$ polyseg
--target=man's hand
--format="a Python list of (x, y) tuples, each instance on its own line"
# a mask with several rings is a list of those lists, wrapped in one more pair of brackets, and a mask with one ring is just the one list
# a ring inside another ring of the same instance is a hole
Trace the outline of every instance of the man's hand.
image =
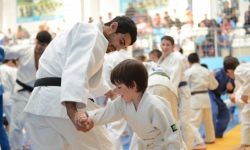
[(90, 129), (93, 128), (93, 124), (94, 125), (92, 120), (85, 114), (87, 113), (82, 112), (78, 112), (77, 108), (76, 107), (76, 103), (74, 102), (65, 102), (66, 107), (67, 111), (67, 113), (69, 117), (73, 123), (76, 129), (80, 131), (86, 132), (90, 130)]

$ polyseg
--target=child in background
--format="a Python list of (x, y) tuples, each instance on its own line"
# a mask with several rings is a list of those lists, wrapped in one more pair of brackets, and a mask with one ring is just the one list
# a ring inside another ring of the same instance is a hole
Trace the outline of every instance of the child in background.
[(218, 87), (218, 83), (213, 74), (209, 72), (209, 70), (199, 64), (199, 57), (197, 53), (191, 53), (188, 57), (188, 61), (190, 65), (190, 67), (186, 72), (187, 79), (191, 92), (190, 106), (191, 108), (191, 123), (193, 124), (194, 128), (194, 134), (196, 134), (195, 138), (194, 145), (205, 144), (202, 137), (199, 132), (199, 130), (201, 123), (204, 123), (206, 135), (205, 140), (206, 143), (214, 143), (215, 141), (215, 135), (213, 121), (212, 116), (210, 99), (208, 93), (208, 89), (213, 90)]

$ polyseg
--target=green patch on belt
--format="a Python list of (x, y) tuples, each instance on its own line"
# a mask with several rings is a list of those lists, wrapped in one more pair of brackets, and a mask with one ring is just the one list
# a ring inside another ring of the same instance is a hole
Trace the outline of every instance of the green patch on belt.
[(177, 131), (178, 130), (176, 124), (172, 124), (174, 125), (171, 125), (171, 128), (173, 132)]

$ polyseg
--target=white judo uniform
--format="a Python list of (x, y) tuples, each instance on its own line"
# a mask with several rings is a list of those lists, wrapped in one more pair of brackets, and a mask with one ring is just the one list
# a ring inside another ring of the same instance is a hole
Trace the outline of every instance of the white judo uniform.
[[(20, 149), (22, 149), (22, 147), (25, 143), (25, 136), (23, 133), (23, 129), (27, 127), (25, 127), (26, 116), (24, 112), (24, 109), (27, 103), (30, 96), (30, 91), (24, 90), (25, 89), (21, 85), (16, 82), (15, 85), (13, 95), (12, 93), (11, 98), (13, 102), (11, 110), (11, 114), (10, 135), (10, 140), (11, 146), (13, 150)], [(17, 72), (16, 79), (20, 81), (24, 84), (30, 87), (33, 87), (34, 85), (36, 73), (35, 62), (35, 58), (34, 54), (35, 54), (34, 48), (32, 45), (26, 44), (18, 44), (20, 45), (15, 45), (11, 47), (6, 47), (5, 50), (5, 55), (6, 53), (5, 59), (18, 59), (19, 63), (17, 70)]]
[[(132, 55), (126, 50), (122, 49), (121, 50), (112, 52), (105, 55), (105, 59), (103, 67), (103, 76), (104, 78), (107, 82), (110, 87), (114, 87), (110, 80), (111, 72), (116, 65), (117, 65), (124, 60), (128, 59), (132, 59)], [(113, 141), (114, 142), (116, 149), (117, 150), (123, 150), (123, 145), (121, 139), (122, 136), (126, 129), (128, 128), (127, 123), (124, 119), (120, 119), (120, 120), (107, 124), (107, 127), (109, 132), (113, 138), (112, 142)], [(110, 102), (109, 100), (108, 102)]]
[(10, 123), (11, 113), (11, 107), (13, 103), (13, 101), (10, 97), (14, 91), (14, 87), (16, 82), (16, 75), (17, 69), (18, 68), (9, 66), (6, 64), (2, 64), (4, 65), (0, 65), (0, 71), (1, 81), (4, 88), (3, 99), (4, 112), (8, 122)]
[(153, 62), (146, 62), (145, 65), (148, 70), (149, 75), (148, 82), (148, 91), (153, 94), (163, 97), (170, 103), (171, 109), (172, 112), (175, 119), (178, 120), (178, 105), (177, 90), (171, 83), (171, 81), (169, 76), (164, 69), (157, 64)]
[[(98, 84), (102, 84), (102, 65), (104, 61), (104, 56), (109, 43), (103, 34), (103, 30), (101, 25), (76, 23), (72, 28), (64, 31), (52, 40), (39, 60), (39, 68), (36, 75), (36, 79), (47, 77), (61, 77), (61, 86), (39, 86), (34, 88), (25, 110), (28, 113), (27, 118), (27, 124), (31, 133), (31, 137), (33, 140), (34, 149), (39, 150), (62, 150), (66, 144), (69, 149), (76, 150), (84, 149), (82, 150), (112, 150), (114, 149), (107, 132), (103, 126), (95, 127), (92, 131), (85, 133), (76, 130), (75, 127), (69, 118), (66, 111), (66, 107), (63, 105), (65, 101), (69, 101), (76, 102), (79, 112), (85, 104), (87, 110), (98, 108), (95, 104), (87, 98), (97, 94), (91, 92), (98, 91), (100, 95), (108, 91), (108, 87), (104, 88)], [(96, 87), (102, 87), (102, 89), (96, 89)]]
[(235, 73), (236, 91), (236, 99), (237, 101), (241, 101), (241, 103), (243, 103), (241, 100), (241, 96), (244, 95), (248, 96), (248, 102), (246, 105), (245, 102), (241, 113), (241, 144), (248, 145), (250, 145), (250, 63), (248, 62), (249, 63), (244, 63), (239, 65), (236, 69), (234, 73)]
[(179, 122), (182, 133), (183, 138), (186, 144), (188, 149), (191, 149), (193, 142), (194, 138), (193, 133), (193, 128), (189, 120), (190, 120), (190, 108), (189, 104), (190, 96), (190, 91), (188, 86), (186, 85), (180, 87), (179, 85), (182, 81), (186, 81), (184, 73), (187, 67), (184, 56), (182, 55), (178, 52), (171, 52), (168, 56), (160, 58), (159, 62), (158, 62), (160, 66), (166, 69), (168, 74), (170, 75), (170, 79), (172, 83), (172, 85), (176, 88), (178, 97), (178, 114)]
[(205, 131), (205, 141), (208, 142), (214, 142), (215, 140), (215, 135), (213, 122), (212, 117), (211, 106), (210, 99), (208, 94), (208, 90), (213, 90), (218, 87), (218, 83), (213, 74), (209, 72), (209, 70), (203, 67), (198, 63), (194, 63), (186, 72), (187, 79), (191, 92), (190, 106), (191, 108), (191, 123), (193, 124), (195, 137), (194, 145), (196, 145), (204, 143), (203, 139), (199, 132), (199, 130), (201, 123), (204, 123)]
[(138, 142), (136, 145), (139, 146), (135, 149), (142, 150), (163, 150), (161, 149), (178, 150), (185, 149), (185, 145), (183, 143), (179, 128), (172, 114), (169, 109), (169, 105), (165, 100), (160, 97), (151, 94), (146, 91), (143, 95), (137, 110), (135, 108), (133, 102), (127, 103), (120, 97), (111, 102), (104, 108), (99, 109), (92, 111), (88, 111), (89, 115), (93, 120), (95, 125), (100, 125), (114, 121), (123, 118), (128, 122), (134, 132), (136, 133)]

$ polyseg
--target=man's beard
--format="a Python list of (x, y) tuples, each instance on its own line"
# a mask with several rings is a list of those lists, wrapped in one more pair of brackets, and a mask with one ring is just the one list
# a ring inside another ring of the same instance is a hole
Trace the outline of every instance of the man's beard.
[(112, 40), (111, 41), (112, 38), (111, 37), (116, 33), (110, 33), (112, 34), (108, 35), (107, 39), (109, 42), (108, 49), (107, 47), (106, 53), (109, 53), (117, 50), (116, 47), (115, 48), (112, 44), (111, 46), (110, 44)]

